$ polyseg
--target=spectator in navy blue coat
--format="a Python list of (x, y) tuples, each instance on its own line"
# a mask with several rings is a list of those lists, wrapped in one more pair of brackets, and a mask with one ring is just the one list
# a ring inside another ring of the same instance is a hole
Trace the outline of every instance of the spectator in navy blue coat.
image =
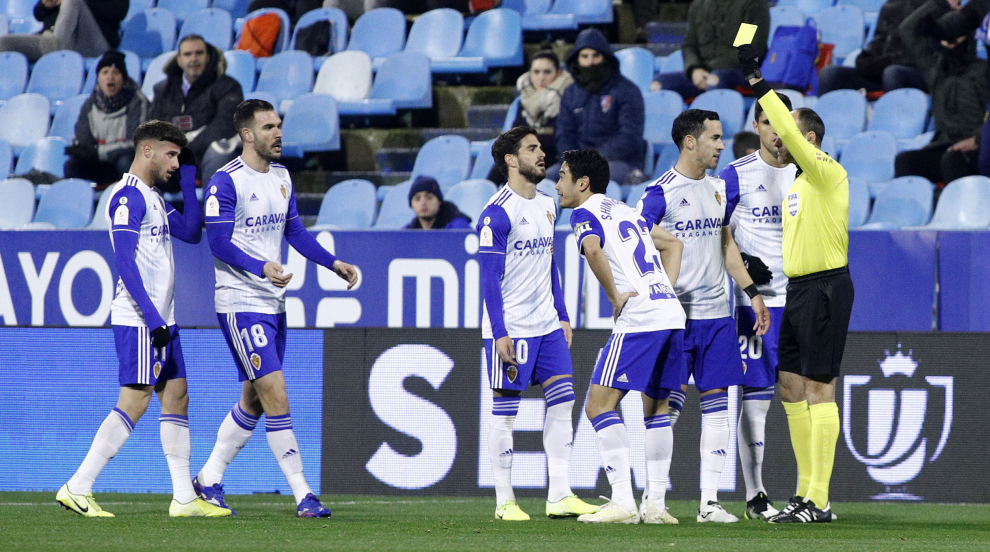
[[(647, 179), (642, 171), (646, 148), (643, 138), (645, 119), (644, 103), (639, 87), (619, 73), (619, 64), (605, 36), (599, 30), (591, 28), (583, 31), (577, 37), (574, 48), (567, 60), (567, 67), (576, 82), (564, 91), (556, 126), (556, 144), (558, 152), (580, 149), (595, 149), (609, 161), (612, 178), (621, 183), (638, 183)], [(547, 170), (548, 178), (557, 179), (559, 164)]]

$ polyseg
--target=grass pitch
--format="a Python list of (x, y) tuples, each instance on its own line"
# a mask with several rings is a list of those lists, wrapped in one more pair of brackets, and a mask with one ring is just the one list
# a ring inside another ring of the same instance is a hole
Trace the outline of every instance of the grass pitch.
[[(987, 550), (990, 546), (990, 505), (953, 505), (893, 503), (835, 504), (838, 522), (812, 526), (775, 526), (743, 519), (734, 525), (696, 524), (697, 502), (675, 501), (669, 504), (671, 513), (682, 521), (679, 526), (590, 526), (569, 520), (550, 520), (543, 516), (544, 501), (524, 498), (519, 503), (534, 519), (520, 524), (494, 520), (494, 498), (419, 498), (324, 496), (322, 502), (334, 511), (332, 519), (295, 519), (292, 497), (275, 495), (229, 496), (227, 501), (240, 513), (237, 517), (216, 519), (174, 519), (167, 517), (169, 495), (103, 493), (95, 496), (104, 509), (117, 514), (114, 519), (86, 519), (54, 505), (54, 493), (0, 492), (0, 551), (69, 549), (182, 551), (187, 550), (247, 550), (269, 552), (280, 550), (511, 550), (625, 552), (632, 550), (799, 550), (814, 552), (829, 550)], [(741, 517), (744, 506), (740, 503), (725, 503), (727, 509)]]

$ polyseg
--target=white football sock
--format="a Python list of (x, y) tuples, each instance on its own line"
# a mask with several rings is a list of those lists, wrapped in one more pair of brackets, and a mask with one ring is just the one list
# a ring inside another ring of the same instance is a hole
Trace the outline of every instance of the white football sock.
[(610, 411), (597, 416), (591, 420), (592, 424), (596, 431), (596, 439), (604, 468), (612, 489), (611, 500), (628, 509), (636, 510), (636, 503), (632, 492), (628, 437), (623, 422), (615, 411)]
[(673, 443), (673, 435), (669, 420), (669, 415), (658, 415), (646, 418), (645, 450), (646, 456), (647, 489), (644, 493), (644, 500), (652, 500), (658, 502), (661, 508), (665, 508), (665, 495), (667, 488), (672, 457)]
[(721, 392), (702, 397), (701, 402), (703, 428), (700, 442), (701, 469), (700, 482), (702, 507), (706, 506), (709, 501), (717, 502), (717, 495), (719, 479), (725, 462), (730, 434), (729, 428), (727, 404), (727, 393)]
[(547, 404), (543, 437), (544, 448), (547, 455), (547, 464), (549, 485), (548, 492), (548, 502), (557, 502), (572, 494), (569, 484), (569, 461), (573, 437), (573, 428), (572, 411), (575, 397), (571, 378), (563, 378), (552, 383), (545, 390)]
[(670, 419), (671, 427), (675, 426), (683, 409), (684, 404), (686, 397), (686, 393), (681, 390), (674, 390), (670, 392), (669, 402), (669, 406), (668, 410)]
[(489, 451), (496, 493), (496, 502), (497, 506), (515, 498), (511, 483), (511, 470), (513, 451), (513, 440), (512, 429), (520, 401), (519, 397), (493, 397), (493, 410), (488, 437)]
[(305, 479), (303, 472), (303, 465), (298, 444), (291, 425), (291, 414), (286, 414), (279, 416), (266, 416), (266, 434), (269, 445), (279, 465), (291, 488), (297, 505), (309, 494), (313, 492)]
[(162, 414), (160, 418), (160, 437), (172, 480), (173, 492), (173, 498), (181, 504), (187, 504), (198, 498), (191, 483), (190, 468), (191, 447), (187, 416)]
[(245, 413), (240, 407), (238, 403), (227, 415), (219, 428), (215, 445), (208, 460), (198, 475), (198, 482), (207, 487), (221, 482), (227, 467), (246, 444), (252, 435), (259, 418)]
[[(737, 447), (746, 489), (746, 501), (752, 500), (759, 492), (766, 492), (762, 481), (762, 466), (764, 457), (765, 421), (772, 400), (749, 397), (748, 387), (743, 396), (742, 405), (737, 432)], [(769, 395), (772, 399), (773, 388), (769, 388)], [(757, 391), (762, 392), (767, 390), (759, 389)]]
[(127, 414), (115, 407), (101, 425), (93, 440), (90, 450), (77, 471), (69, 481), (67, 486), (71, 493), (84, 495), (91, 491), (96, 478), (109, 461), (117, 454), (133, 430), (134, 424), (127, 415)]

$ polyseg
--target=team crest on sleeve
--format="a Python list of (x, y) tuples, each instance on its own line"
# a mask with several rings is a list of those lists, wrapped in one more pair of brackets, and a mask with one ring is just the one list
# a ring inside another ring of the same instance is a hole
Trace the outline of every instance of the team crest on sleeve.
[(122, 225), (127, 223), (129, 216), (129, 209), (124, 203), (127, 198), (121, 198), (120, 203), (118, 207), (115, 212), (114, 221), (114, 225)]
[(506, 369), (506, 375), (510, 382), (514, 383), (518, 375), (518, 368), (513, 365), (509, 365)]
[(548, 219), (552, 226), (553, 224), (554, 226), (554, 215), (549, 211), (547, 211), (546, 214)]
[(288, 192), (287, 191), (287, 187), (285, 183), (281, 183), (280, 190), (282, 195), (284, 199), (287, 199)]
[(205, 216), (209, 216), (214, 217), (219, 216), (219, 203), (215, 195), (211, 195), (208, 199), (206, 203)]
[(714, 195), (715, 195), (715, 198), (718, 204), (721, 205), (721, 197), (719, 192), (717, 190)]
[(250, 361), (255, 370), (260, 370), (262, 362), (261, 356), (256, 353), (252, 353), (250, 356)]
[(155, 376), (156, 380), (160, 375), (162, 367), (162, 363), (160, 361), (156, 361), (153, 367), (154, 378)]

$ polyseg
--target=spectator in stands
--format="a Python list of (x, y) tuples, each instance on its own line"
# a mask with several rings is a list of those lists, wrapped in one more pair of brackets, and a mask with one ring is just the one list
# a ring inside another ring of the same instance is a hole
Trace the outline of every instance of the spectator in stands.
[(102, 184), (115, 183), (128, 170), (134, 158), (133, 136), (138, 126), (146, 120), (149, 104), (136, 82), (129, 77), (123, 53), (116, 51), (109, 51), (101, 58), (97, 66), (97, 84), (91, 95), (82, 106), (75, 128), (73, 144), (66, 148), (67, 159), (63, 167), (66, 178), (80, 178)]
[(932, 114), (935, 125), (935, 136), (929, 145), (919, 150), (901, 152), (895, 159), (895, 176), (921, 175), (933, 182), (950, 182), (960, 177), (976, 174), (978, 157), (986, 107), (990, 99), (990, 84), (987, 72), (987, 62), (977, 58), (972, 33), (961, 36), (950, 42), (939, 38), (934, 32), (935, 21), (959, 5), (952, 6), (945, 0), (929, 0), (903, 21), (898, 30), (906, 47), (924, 72), (932, 98)]
[(868, 92), (889, 91), (900, 88), (915, 88), (928, 91), (924, 75), (915, 66), (912, 56), (905, 46), (897, 29), (903, 20), (928, 0), (888, 0), (882, 7), (878, 17), (876, 31), (873, 39), (863, 50), (856, 59), (855, 68), (836, 65), (830, 65), (823, 68), (819, 75), (819, 95), (838, 89), (864, 89)]
[(34, 8), (33, 14), (35, 19), (43, 23), (42, 33), (32, 35), (14, 34), (0, 36), (0, 51), (17, 51), (23, 54), (33, 63), (45, 54), (59, 50), (73, 50), (86, 57), (96, 57), (111, 49), (119, 47), (120, 41), (120, 24), (128, 12), (130, 2), (126, 0), (39, 0)]
[(166, 79), (154, 86), (154, 97), (148, 117), (173, 123), (186, 133), (189, 143), (189, 147), (200, 161), (200, 180), (206, 182), (214, 172), (239, 154), (240, 140), (233, 123), (233, 114), (236, 108), (243, 100), (243, 95), (239, 82), (225, 74), (226, 62), (222, 52), (198, 35), (188, 35), (181, 40), (176, 56), (164, 66)]
[[(645, 110), (642, 94), (637, 86), (619, 73), (619, 65), (605, 36), (598, 29), (590, 28), (582, 31), (577, 37), (574, 48), (567, 58), (567, 67), (576, 82), (564, 91), (556, 126), (556, 148), (559, 153), (576, 149), (595, 149), (609, 160), (611, 178), (621, 183), (639, 183), (647, 179), (642, 171), (645, 156), (646, 144), (642, 137), (645, 123)], [(559, 163), (547, 170), (548, 177), (555, 180), (558, 176)]]
[(748, 87), (745, 77), (740, 69), (737, 54), (733, 44), (737, 30), (742, 22), (758, 26), (753, 42), (761, 60), (766, 55), (768, 34), (770, 25), (769, 4), (764, 0), (693, 0), (688, 11), (688, 27), (683, 44), (683, 51), (685, 71), (681, 73), (665, 73), (657, 76), (651, 86), (652, 90), (668, 89), (677, 92), (685, 99), (690, 99), (710, 89), (733, 89), (739, 87)]
[(422, 175), (417, 177), (410, 188), (409, 197), (410, 205), (417, 216), (405, 228), (410, 229), (471, 229), (471, 218), (460, 211), (454, 203), (443, 200), (443, 195), (438, 183), (434, 178)]
[(512, 126), (529, 126), (537, 130), (542, 148), (548, 160), (556, 161), (556, 150), (554, 136), (557, 117), (560, 111), (561, 101), (564, 91), (575, 81), (566, 70), (561, 69), (559, 59), (552, 49), (552, 44), (546, 43), (532, 57), (529, 71), (519, 77), (516, 86), (520, 94), (520, 108)]
[(736, 133), (733, 139), (733, 154), (735, 159), (739, 159), (743, 157), (759, 150), (761, 146), (760, 140), (758, 135), (752, 132), (746, 131)]

